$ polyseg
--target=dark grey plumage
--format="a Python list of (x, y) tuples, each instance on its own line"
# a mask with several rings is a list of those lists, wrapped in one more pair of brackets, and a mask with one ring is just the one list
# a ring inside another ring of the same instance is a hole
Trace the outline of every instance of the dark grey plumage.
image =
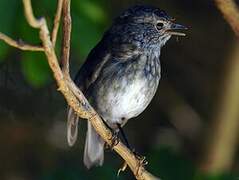
[[(160, 78), (160, 51), (162, 46), (170, 39), (171, 35), (184, 35), (183, 33), (175, 32), (174, 29), (182, 29), (185, 27), (172, 23), (173, 19), (160, 9), (149, 6), (134, 6), (124, 12), (118, 17), (114, 21), (111, 27), (104, 35), (102, 39), (91, 52), (75, 78), (75, 82), (90, 101), (92, 105), (108, 125), (113, 129), (117, 129), (117, 123), (123, 126), (129, 119), (138, 115), (146, 108), (152, 99), (157, 89)], [(88, 128), (85, 146), (84, 159), (85, 165), (89, 168), (94, 165), (102, 165), (104, 158), (104, 143), (103, 141), (88, 122)], [(69, 145), (74, 145), (77, 135), (77, 130), (78, 118), (70, 108), (68, 115), (68, 139)]]

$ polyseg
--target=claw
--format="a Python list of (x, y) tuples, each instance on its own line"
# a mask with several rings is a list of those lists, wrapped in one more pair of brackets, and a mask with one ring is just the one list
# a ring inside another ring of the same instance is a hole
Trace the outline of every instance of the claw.
[(138, 177), (139, 175), (140, 177), (140, 171), (141, 167), (143, 167), (148, 164), (148, 160), (147, 162), (146, 157), (141, 155), (134, 150), (133, 149), (133, 154), (134, 154), (136, 159), (139, 161), (136, 173)]
[(148, 161), (147, 161), (145, 156), (141, 156), (140, 163), (142, 166), (146, 166), (148, 163)]
[(141, 155), (134, 150), (133, 151), (134, 156), (135, 154), (135, 158), (139, 160), (140, 164), (140, 166), (144, 166), (148, 164), (148, 160), (147, 162), (146, 157)]
[(128, 166), (126, 162), (124, 162), (124, 163), (120, 169), (119, 169), (117, 173), (117, 177), (119, 177), (120, 173), (125, 171), (127, 167)]
[(120, 140), (118, 136), (118, 132), (117, 131), (113, 131), (113, 134), (111, 138), (109, 139), (111, 140), (110, 149), (114, 149), (112, 148), (118, 144)]
[(105, 144), (105, 148), (108, 149), (113, 150), (113, 147), (117, 145), (119, 143), (120, 139), (118, 136), (118, 132), (114, 131), (113, 130), (111, 138), (108, 139), (111, 141), (111, 144)]

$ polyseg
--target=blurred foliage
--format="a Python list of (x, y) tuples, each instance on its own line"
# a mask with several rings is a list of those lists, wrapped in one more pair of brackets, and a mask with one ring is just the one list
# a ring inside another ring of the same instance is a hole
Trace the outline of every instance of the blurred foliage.
[[(158, 149), (154, 149), (149, 152), (147, 156), (147, 160), (151, 163), (147, 167), (148, 170), (155, 175), (159, 176), (163, 180), (237, 180), (238, 175), (229, 174), (214, 175), (216, 176), (208, 175), (204, 174), (198, 171), (195, 165), (192, 161), (185, 156), (174, 151), (168, 147)], [(79, 163), (66, 162), (66, 161), (59, 163), (53, 172), (52, 170), (47, 173), (43, 173), (44, 175), (39, 179), (46, 180), (66, 180), (64, 179), (73, 180), (96, 179), (100, 179), (104, 180), (108, 179), (115, 180), (131, 179), (132, 175), (130, 174), (128, 169), (124, 172), (121, 173), (119, 177), (116, 176), (118, 167), (119, 168), (120, 164), (117, 165), (111, 158), (110, 162), (106, 161), (106, 163), (101, 167), (94, 168), (86, 172), (86, 168), (79, 166)]]
[(147, 157), (150, 163), (150, 168), (151, 172), (158, 173), (158, 174), (162, 179), (169, 180), (231, 180), (235, 179), (239, 176), (237, 175), (228, 174), (214, 175), (214, 176), (201, 173), (197, 168), (193, 162), (185, 156), (176, 152), (175, 152), (170, 148), (165, 147), (163, 148), (154, 150), (149, 153)]
[[(5, 32), (10, 35), (14, 34), (13, 33), (13, 28), (15, 21), (17, 8), (19, 4), (19, 1), (17, 0), (13, 0), (9, 3), (8, 1), (0, 1), (0, 7), (5, 10), (4, 11), (0, 11), (0, 20), (1, 24), (4, 24), (4, 26), (2, 25), (0, 26), (0, 30), (1, 32)], [(10, 47), (3, 42), (0, 41), (0, 62), (2, 62), (7, 55), (8, 51), (12, 48)]]
[(52, 75), (47, 62), (45, 59), (45, 55), (43, 53), (35, 52), (24, 52), (21, 58), (23, 59), (21, 62), (22, 71), (27, 80), (32, 86), (36, 87), (40, 87), (46, 84), (51, 78), (52, 80)]
[(178, 155), (169, 148), (164, 148), (159, 150), (155, 150), (150, 152), (147, 157), (150, 163), (151, 172), (157, 172), (158, 174), (162, 179), (173, 180), (177, 179), (178, 180), (192, 180), (194, 176), (195, 167), (194, 167), (193, 163), (186, 159), (186, 157), (181, 157), (183, 156)]
[(95, 0), (91, 1), (85, 0), (81, 0), (83, 1), (72, 1), (72, 19), (73, 23), (72, 38), (72, 48), (74, 52), (78, 55), (78, 58), (85, 58), (89, 52), (92, 47), (94, 47), (97, 41), (99, 41), (100, 37), (101, 37), (106, 24), (108, 21), (108, 16), (103, 8), (104, 6), (101, 5), (100, 1)]
[[(102, 35), (104, 29), (108, 20), (108, 16), (102, 5), (102, 2), (97, 0), (90, 1), (86, 0), (80, 1), (72, 1), (72, 17), (73, 21), (72, 38), (72, 49), (73, 53), (78, 60), (83, 60)], [(11, 0), (11, 2), (5, 1), (0, 1), (0, 7), (5, 10), (0, 12), (0, 22), (5, 25), (0, 27), (0, 31), (5, 33), (17, 39), (22, 39), (28, 43), (39, 44), (40, 42), (37, 30), (30, 27), (27, 23), (23, 14), (22, 6), (21, 1)], [(19, 60), (21, 61), (23, 73), (27, 82), (34, 87), (42, 87), (48, 83), (49, 83), (50, 77), (49, 69), (45, 61), (46, 60), (44, 55), (40, 55), (40, 53), (31, 53), (27, 52), (22, 54)], [(49, 27), (53, 27), (54, 13), (56, 9), (57, 1), (55, 0), (50, 1), (46, 0), (40, 1), (33, 1), (33, 6), (35, 15), (39, 17), (42, 16), (46, 17)], [(7, 58), (9, 50), (13, 48), (0, 41), (0, 62), (2, 62)], [(57, 52), (59, 52), (60, 48), (61, 31), (60, 31), (57, 43)]]

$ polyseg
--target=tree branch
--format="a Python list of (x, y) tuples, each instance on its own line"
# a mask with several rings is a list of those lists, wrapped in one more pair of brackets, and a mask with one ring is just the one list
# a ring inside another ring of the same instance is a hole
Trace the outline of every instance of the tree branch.
[(232, 0), (215, 0), (215, 3), (217, 7), (221, 12), (223, 15), (225, 19), (229, 24), (233, 30), (235, 34), (239, 37), (239, 10), (236, 3)]
[[(220, 96), (217, 105), (208, 134), (207, 146), (205, 156), (200, 166), (205, 171), (212, 174), (216, 174), (224, 172), (229, 170), (232, 166), (236, 151), (236, 147), (238, 142), (238, 134), (239, 120), (238, 122), (239, 114), (238, 110), (239, 102), (239, 96), (237, 96), (239, 89), (239, 44), (238, 41), (235, 45), (235, 50), (233, 50), (232, 57), (227, 60), (226, 73), (223, 74), (224, 77), (224, 81), (219, 89), (221, 89)], [(233, 30), (237, 37), (239, 37), (239, 10), (236, 4), (233, 0), (215, 0), (215, 4), (221, 12), (226, 20), (229, 24)]]
[[(102, 120), (96, 112), (88, 102), (81, 91), (77, 87), (72, 80), (64, 75), (68, 73), (67, 71), (68, 65), (65, 66), (68, 62), (63, 63), (65, 67), (67, 73), (63, 73), (60, 67), (58, 61), (54, 48), (54, 46), (52, 42), (49, 34), (49, 30), (45, 19), (43, 18), (37, 19), (34, 17), (30, 0), (23, 0), (24, 7), (26, 19), (31, 27), (39, 29), (39, 35), (41, 40), (43, 44), (44, 52), (47, 58), (50, 67), (52, 71), (59, 88), (58, 89), (64, 96), (69, 106), (73, 108), (77, 115), (81, 117), (89, 120), (96, 131), (102, 138), (107, 144), (112, 144), (112, 138), (113, 136), (111, 132), (104, 124)], [(132, 152), (121, 142), (120, 142), (112, 148), (126, 161), (126, 162), (130, 168), (137, 179), (143, 180), (147, 180), (158, 179), (144, 169), (142, 161), (138, 160)], [(69, 11), (70, 1), (65, 0), (64, 7), (63, 11), (69, 15)], [(65, 44), (69, 45), (70, 36), (70, 31), (63, 34), (69, 37), (65, 37), (66, 41)], [(68, 61), (69, 57), (69, 46), (66, 46), (66, 53), (65, 51), (66, 59), (64, 60)], [(64, 16), (67, 17), (65, 23), (69, 22), (69, 16)], [(69, 27), (65, 30), (70, 30)]]
[(69, 65), (70, 47), (71, 29), (71, 20), (70, 9), (70, 5), (71, 1), (69, 0), (63, 0), (63, 30), (62, 47), (62, 51), (61, 62), (62, 70), (65, 76), (66, 76), (70, 77), (69, 72)]
[(55, 16), (54, 21), (54, 25), (52, 33), (52, 42), (54, 48), (56, 43), (58, 31), (61, 17), (62, 12), (63, 0), (58, 0), (57, 10)]
[(4, 34), (0, 32), (0, 40), (2, 40), (6, 43), (9, 44), (9, 45), (14, 47), (25, 51), (25, 50), (30, 51), (44, 51), (43, 47), (39, 46), (31, 45), (24, 42), (22, 40), (16, 41)]

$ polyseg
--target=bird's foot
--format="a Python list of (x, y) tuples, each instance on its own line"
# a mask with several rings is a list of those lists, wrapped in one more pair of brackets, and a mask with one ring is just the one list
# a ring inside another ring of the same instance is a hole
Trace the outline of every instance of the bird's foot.
[[(138, 153), (133, 149), (132, 151), (135, 157), (139, 162), (137, 167), (137, 171), (136, 173), (138, 177), (140, 170), (141, 167), (147, 165), (148, 163), (148, 161), (147, 161), (145, 156), (143, 156)], [(124, 172), (128, 166), (127, 162), (125, 161), (124, 163), (120, 168), (117, 173), (117, 176), (119, 176), (121, 172)]]
[(139, 162), (139, 166), (144, 166), (148, 164), (148, 161), (147, 161), (145, 156), (140, 155), (139, 153), (134, 150), (132, 151), (135, 156), (135, 157)]
[(105, 147), (105, 149), (109, 149), (112, 150), (114, 146), (115, 146), (119, 143), (120, 139), (118, 135), (120, 133), (118, 131), (111, 128), (107, 123), (108, 122), (103, 121), (103, 122), (107, 128), (109, 128), (112, 134), (112, 135), (109, 139), (111, 142), (111, 144), (107, 144), (106, 142)]
[(120, 173), (125, 171), (128, 165), (127, 166), (126, 160), (124, 163), (120, 168), (117, 173), (117, 177), (119, 177)]
[(110, 148), (113, 149), (113, 147), (117, 145), (119, 143), (120, 139), (118, 135), (119, 134), (118, 131), (113, 131), (113, 134), (110, 140), (111, 140), (111, 143)]
[(114, 150), (113, 149), (113, 147), (117, 145), (119, 143), (120, 139), (118, 135), (119, 134), (118, 131), (116, 131), (112, 130), (112, 135), (110, 139), (109, 139), (111, 142), (111, 144), (106, 144), (106, 149)]
[(135, 157), (138, 161), (138, 163), (136, 171), (136, 177), (140, 177), (141, 175), (141, 171), (142, 167), (146, 166), (148, 164), (148, 160), (147, 162), (146, 157), (141, 155), (134, 150), (133, 151), (133, 155), (134, 153)]

